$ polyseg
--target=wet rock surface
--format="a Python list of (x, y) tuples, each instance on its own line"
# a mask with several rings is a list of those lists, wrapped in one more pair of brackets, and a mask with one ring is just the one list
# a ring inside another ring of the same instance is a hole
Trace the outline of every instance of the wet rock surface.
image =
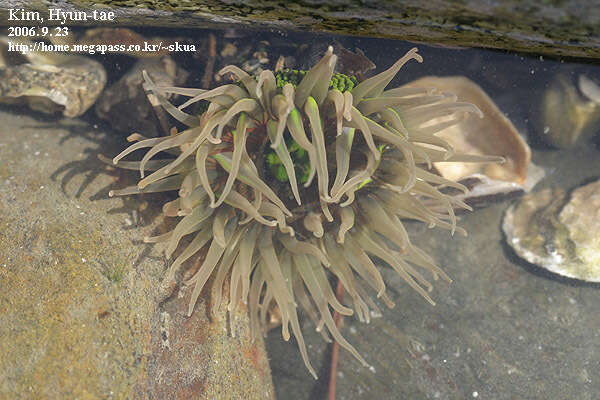
[(114, 155), (122, 146), (102, 132), (78, 120), (45, 121), (19, 114), (23, 109), (0, 109), (0, 311), (0, 398), (177, 398), (181, 393), (186, 398), (223, 398), (224, 391), (237, 398), (271, 398), (273, 393), (269, 369), (262, 341), (249, 341), (247, 318), (241, 313), (231, 326), (223, 316), (209, 320), (206, 308), (207, 300), (199, 302), (191, 319), (184, 317), (185, 292), (161, 302), (156, 293), (166, 265), (163, 255), (141, 243), (141, 237), (159, 228), (150, 199), (108, 199), (108, 190), (127, 183), (116, 180), (133, 178), (106, 170), (97, 158), (98, 153)]
[[(197, 1), (182, 0), (165, 2), (156, 0), (60, 0), (51, 2), (53, 7), (68, 11), (97, 7), (109, 7), (116, 12), (116, 22), (122, 26), (220, 27), (242, 26), (269, 29), (285, 29), (324, 32), (350, 35), (380, 37), (441, 44), (451, 46), (484, 47), (562, 56), (600, 58), (600, 14), (595, 0), (536, 1), (532, 0), (489, 1), (483, 2), (472, 0), (458, 2), (449, 0), (430, 2), (411, 0), (401, 2), (336, 0), (325, 3), (310, 1), (291, 1), (282, 6), (281, 2), (269, 0), (237, 1)], [(0, 8), (32, 7), (31, 1), (11, 0), (0, 4)], [(40, 1), (35, 4), (42, 11), (50, 2)]]

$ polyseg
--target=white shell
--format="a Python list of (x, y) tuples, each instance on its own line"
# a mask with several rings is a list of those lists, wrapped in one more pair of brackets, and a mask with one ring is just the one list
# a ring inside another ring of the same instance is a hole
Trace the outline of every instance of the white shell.
[(600, 282), (600, 180), (574, 190), (568, 201), (565, 193), (559, 189), (545, 189), (539, 192), (526, 195), (517, 203), (509, 207), (504, 218), (503, 227), (508, 243), (519, 256), (530, 262), (559, 275), (591, 282)]

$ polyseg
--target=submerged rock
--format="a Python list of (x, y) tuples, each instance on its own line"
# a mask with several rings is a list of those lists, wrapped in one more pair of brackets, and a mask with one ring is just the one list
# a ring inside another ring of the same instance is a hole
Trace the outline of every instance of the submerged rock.
[(593, 282), (600, 282), (600, 180), (573, 190), (569, 199), (562, 189), (545, 189), (539, 192), (526, 195), (516, 204), (510, 206), (504, 217), (503, 228), (508, 243), (518, 255), (531, 263), (563, 276)]
[(18, 116), (0, 110), (3, 128), (0, 132), (0, 387), (0, 398), (104, 399), (245, 398), (272, 398), (271, 378), (262, 339), (250, 339), (248, 318), (244, 311), (234, 315), (230, 324), (221, 316), (209, 320), (206, 308), (208, 301), (200, 302), (192, 318), (184, 317), (185, 308), (177, 296), (163, 300), (156, 295), (165, 266), (163, 257), (141, 244), (142, 236), (157, 227), (147, 200), (108, 198), (107, 193), (117, 178), (114, 173), (106, 173), (96, 157), (97, 152), (117, 152), (114, 140), (78, 121), (65, 119), (51, 126), (27, 116)]
[(140, 132), (147, 136), (157, 136), (163, 133), (158, 131), (161, 124), (167, 132), (166, 117), (161, 109), (153, 109), (142, 86), (143, 80), (142, 71), (146, 70), (154, 81), (166, 86), (173, 86), (182, 85), (189, 75), (186, 71), (179, 67), (169, 55), (159, 58), (141, 59), (118, 81), (104, 91), (96, 103), (95, 110), (98, 117), (107, 121), (115, 130), (129, 134), (133, 132)]
[[(62, 112), (65, 117), (75, 117), (81, 115), (92, 106), (102, 91), (106, 83), (106, 72), (101, 64), (87, 57), (54, 53), (45, 53), (27, 52), (25, 56), (14, 57), (2, 59), (0, 63), (0, 101), (13, 104), (26, 103), (33, 110), (51, 114)], [(6, 45), (10, 42), (18, 43), (7, 38), (0, 38), (0, 45)], [(35, 46), (32, 42), (17, 41), (21, 45)]]

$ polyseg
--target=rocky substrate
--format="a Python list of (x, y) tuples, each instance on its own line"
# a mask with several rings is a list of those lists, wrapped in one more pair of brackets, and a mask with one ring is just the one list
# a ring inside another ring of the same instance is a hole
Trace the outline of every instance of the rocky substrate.
[(206, 294), (190, 319), (184, 316), (188, 300), (186, 290), (177, 291), (165, 300), (159, 296), (158, 288), (168, 261), (158, 251), (142, 243), (142, 237), (162, 227), (163, 222), (154, 217), (156, 211), (150, 198), (129, 199), (108, 198), (108, 190), (131, 184), (133, 176), (104, 167), (97, 157), (98, 152), (112, 157), (121, 146), (109, 141), (104, 133), (81, 121), (65, 119), (50, 123), (31, 117), (21, 109), (5, 108), (0, 111), (0, 327), (0, 398), (272, 398), (273, 394), (270, 371), (262, 340), (250, 341), (246, 312), (239, 312), (229, 325), (224, 312), (209, 320)]

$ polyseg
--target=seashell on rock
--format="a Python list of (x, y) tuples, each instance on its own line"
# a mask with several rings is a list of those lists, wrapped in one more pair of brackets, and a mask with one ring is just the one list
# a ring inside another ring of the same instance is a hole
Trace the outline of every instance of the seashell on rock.
[(592, 100), (594, 96), (599, 96), (600, 88), (591, 80), (583, 75), (579, 77), (579, 89), (584, 95), (580, 94), (570, 78), (562, 74), (557, 74), (545, 91), (542, 98), (540, 114), (539, 135), (544, 142), (554, 147), (564, 149), (572, 147), (577, 141), (591, 133), (600, 126), (600, 98), (596, 97), (596, 101)]
[(461, 76), (442, 77), (428, 76), (411, 82), (405, 86), (437, 89), (441, 92), (454, 93), (459, 100), (474, 104), (483, 112), (483, 118), (469, 118), (459, 124), (439, 132), (437, 136), (447, 141), (457, 152), (469, 154), (502, 156), (506, 160), (503, 164), (493, 163), (461, 163), (445, 162), (433, 163), (440, 175), (448, 179), (461, 182), (471, 188), (472, 192), (462, 199), (473, 205), (482, 204), (531, 190), (544, 175), (544, 171), (531, 163), (531, 150), (512, 123), (481, 88), (468, 78)]
[[(87, 57), (54, 53), (41, 54), (34, 52), (29, 52), (24, 55), (20, 54), (2, 59), (0, 67), (0, 101), (12, 104), (28, 104), (31, 109), (50, 114), (60, 111), (67, 117), (75, 117), (81, 115), (92, 106), (102, 91), (106, 83), (106, 72), (101, 64)], [(27, 45), (32, 43), (22, 40), (17, 41), (4, 37), (0, 41), (0, 46), (7, 46), (9, 42)]]
[(583, 74), (579, 76), (578, 83), (578, 87), (581, 92), (585, 96), (591, 101), (600, 106), (600, 84)]
[(502, 225), (508, 243), (519, 256), (531, 263), (563, 276), (591, 282), (600, 282), (600, 180), (574, 190), (568, 197), (562, 189), (548, 188), (536, 193), (527, 194), (522, 199), (507, 210)]

